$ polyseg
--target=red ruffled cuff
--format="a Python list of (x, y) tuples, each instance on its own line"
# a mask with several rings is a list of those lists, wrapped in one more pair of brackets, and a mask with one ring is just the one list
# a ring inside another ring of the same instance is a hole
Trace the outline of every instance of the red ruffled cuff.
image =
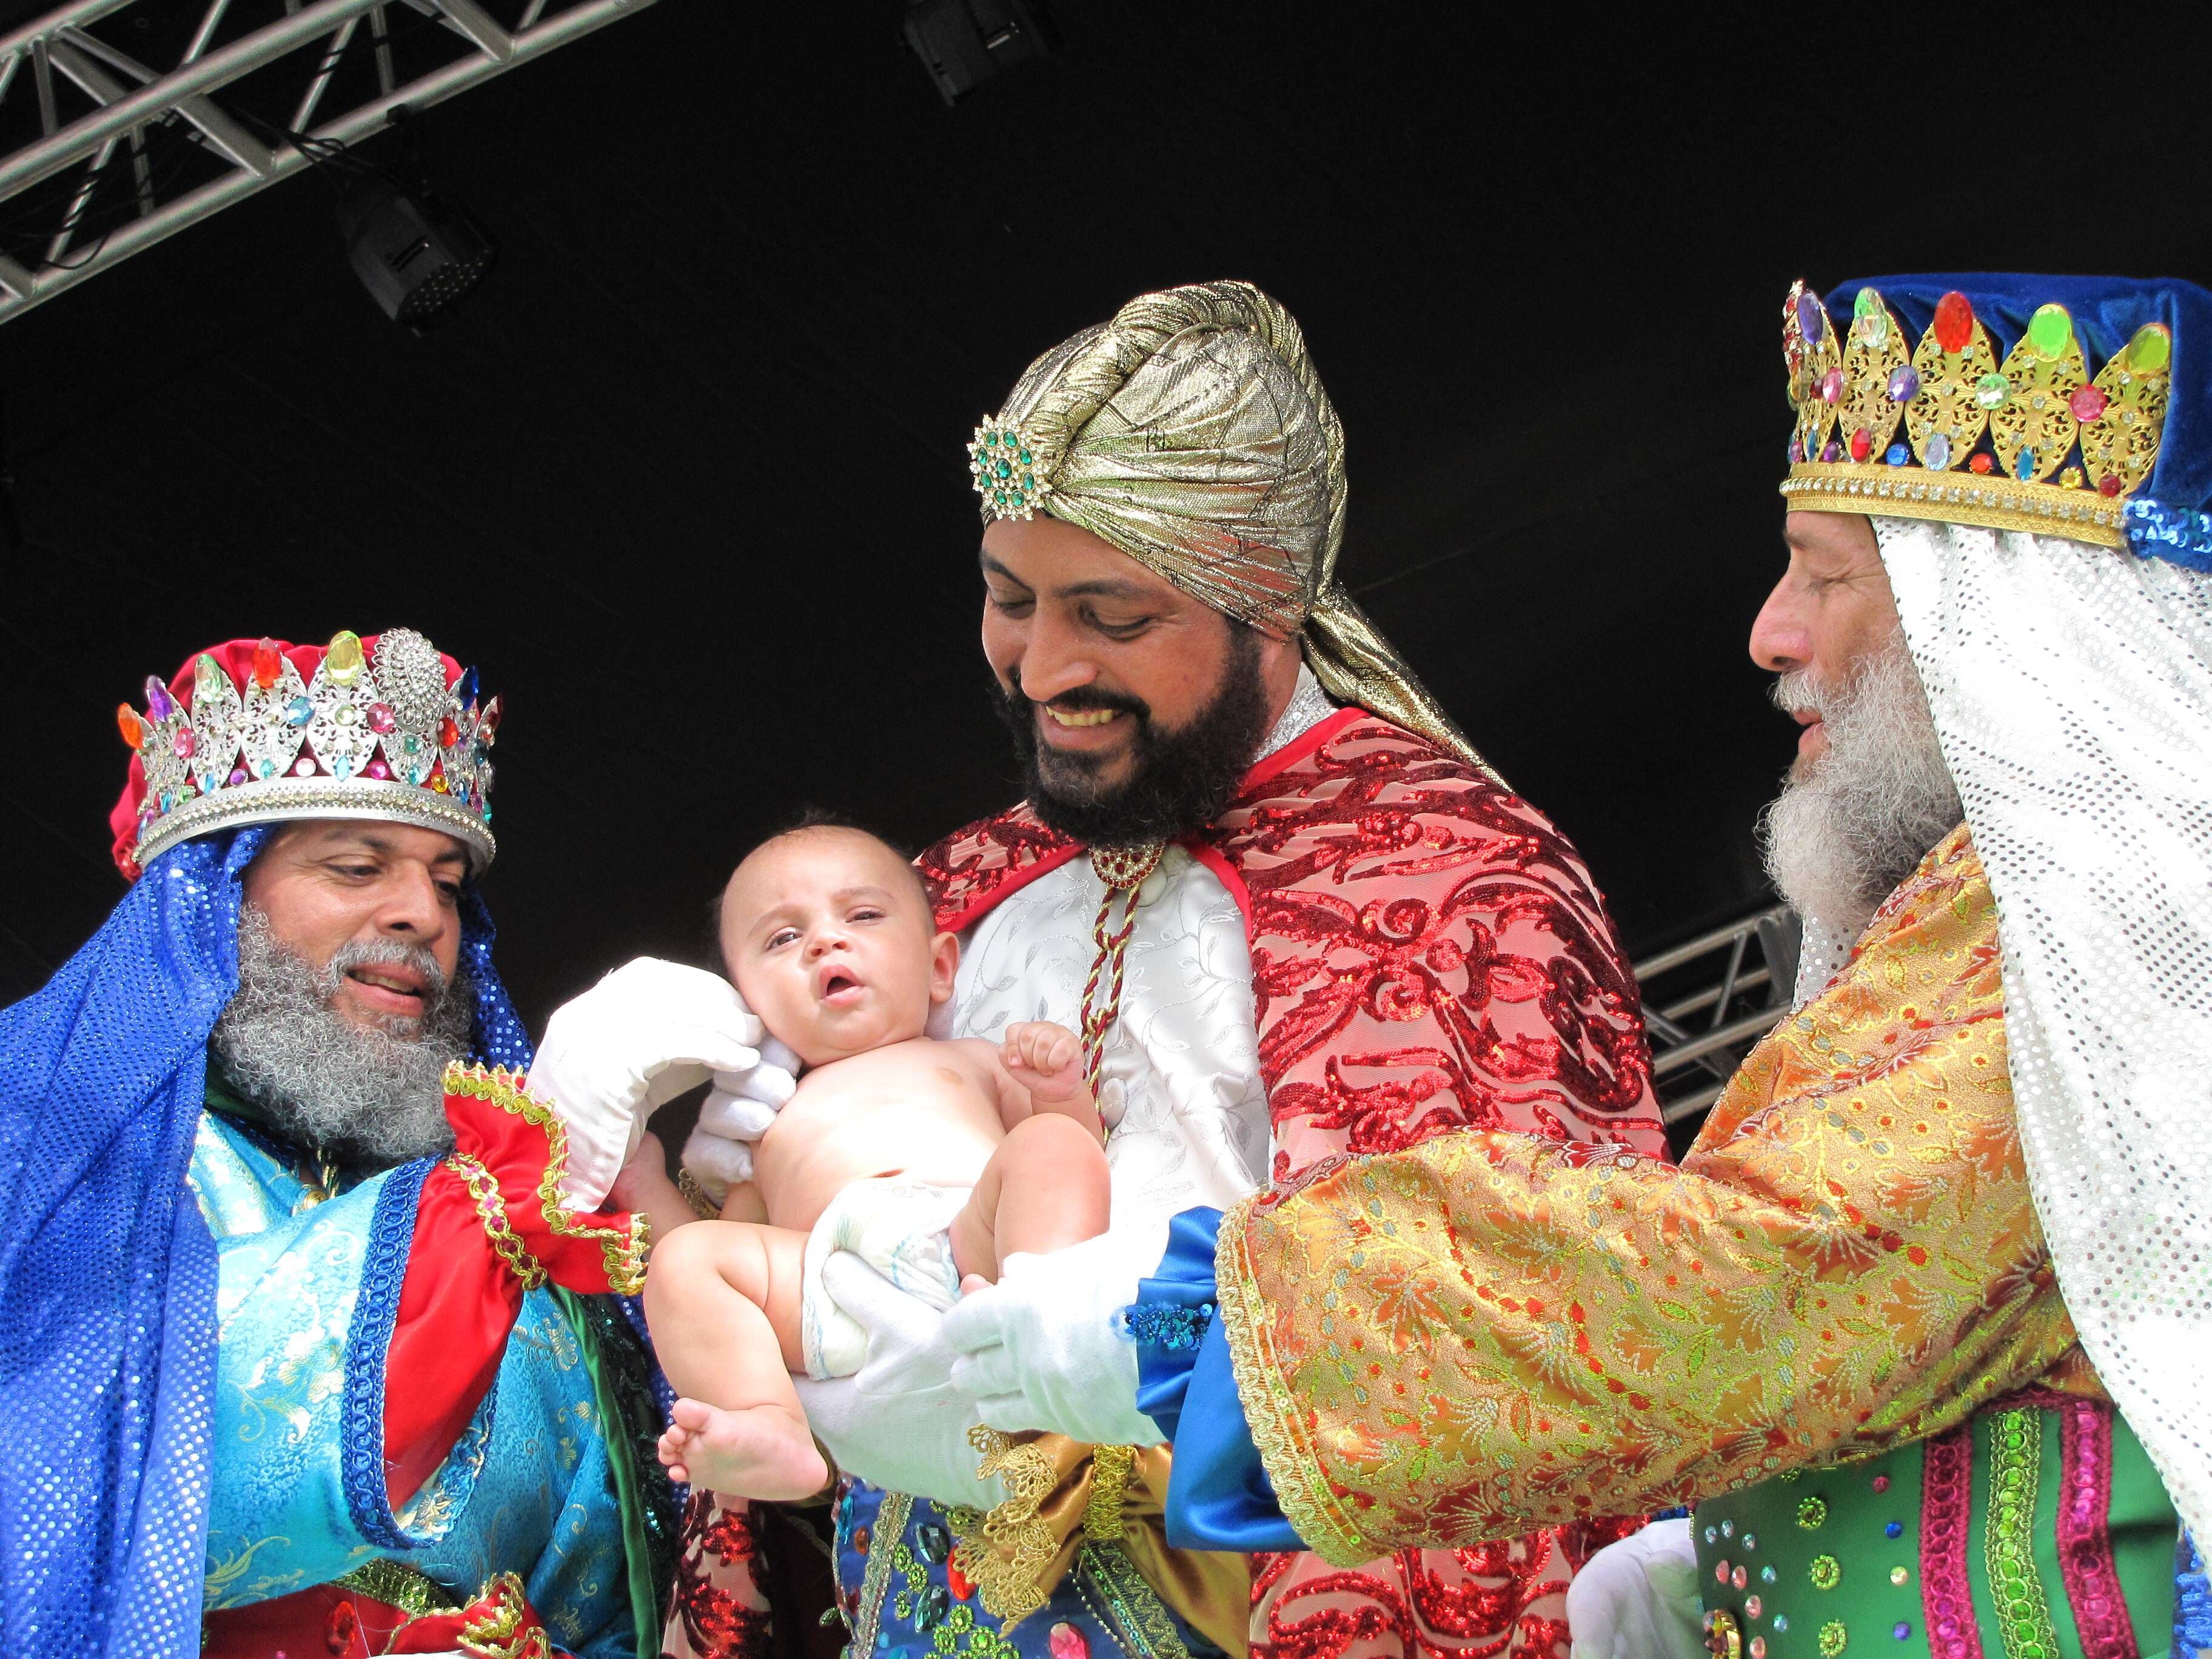
[(520, 1074), (455, 1065), (447, 1073), (446, 1107), (457, 1148), (423, 1180), (387, 1359), (384, 1442), (387, 1491), (395, 1504), (404, 1503), (447, 1456), (495, 1382), (526, 1290), (549, 1281), (583, 1293), (635, 1293), (641, 1285), (648, 1224), (642, 1214), (586, 1214), (567, 1210), (557, 1197), (566, 1157), (566, 1130), (550, 1109), (527, 1095)]
[(567, 1162), (567, 1129), (552, 1109), (528, 1094), (524, 1074), (456, 1062), (446, 1072), (446, 1112), (456, 1137), (456, 1151), (446, 1162), (469, 1188), (495, 1249), (528, 1287), (547, 1279), (580, 1293), (636, 1294), (642, 1289), (649, 1225), (643, 1214), (572, 1212), (559, 1197)]

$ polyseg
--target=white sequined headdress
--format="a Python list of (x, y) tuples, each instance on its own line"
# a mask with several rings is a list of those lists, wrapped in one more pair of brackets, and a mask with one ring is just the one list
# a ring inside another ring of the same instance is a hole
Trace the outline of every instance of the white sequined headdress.
[(2031, 1188), (2067, 1306), (2085, 1350), (2198, 1538), (2212, 1535), (2212, 573), (2053, 537), (1907, 519), (1874, 520), (1905, 630), (1998, 909), (2011, 1079)]

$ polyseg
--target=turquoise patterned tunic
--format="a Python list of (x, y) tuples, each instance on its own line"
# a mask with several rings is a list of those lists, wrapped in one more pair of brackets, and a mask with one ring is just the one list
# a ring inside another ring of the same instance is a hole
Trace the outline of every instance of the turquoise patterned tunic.
[(464, 1602), (499, 1571), (515, 1571), (556, 1644), (582, 1659), (630, 1659), (638, 1640), (623, 1522), (593, 1376), (578, 1333), (551, 1292), (528, 1291), (493, 1387), (447, 1460), (395, 1513), (383, 1489), (383, 1356), (409, 1244), (420, 1164), (350, 1182), (301, 1163), (212, 1080), (186, 1179), (219, 1249), (218, 1358), (204, 1605), (210, 1612), (288, 1595), (394, 1558)]

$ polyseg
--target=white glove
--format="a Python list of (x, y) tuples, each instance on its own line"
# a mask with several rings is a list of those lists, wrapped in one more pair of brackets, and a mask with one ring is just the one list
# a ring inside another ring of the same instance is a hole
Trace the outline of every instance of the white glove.
[(972, 1405), (948, 1381), (953, 1352), (941, 1334), (942, 1318), (937, 1309), (901, 1290), (855, 1255), (840, 1250), (823, 1262), (823, 1287), (868, 1334), (866, 1358), (856, 1375), (827, 1381), (793, 1377), (811, 1425), (842, 1470), (884, 1488), (939, 1502), (989, 1509), (1006, 1497), (999, 1480), (980, 1480), (975, 1472), (982, 1456), (966, 1438), (978, 1419)]
[(1651, 1522), (1638, 1533), (1599, 1550), (1572, 1578), (1565, 1597), (1573, 1659), (1701, 1659), (1705, 1651), (1695, 1551), (1688, 1518)]
[(626, 964), (554, 1012), (528, 1077), (532, 1092), (552, 1108), (568, 1128), (568, 1160), (562, 1188), (562, 1200), (574, 1209), (596, 1210), (638, 1145), (653, 1109), (715, 1075), (746, 1076), (760, 1068), (764, 1028), (726, 981), (703, 970), (646, 957)]
[(757, 1065), (744, 1072), (719, 1071), (683, 1154), (683, 1163), (717, 1205), (726, 1201), (729, 1188), (754, 1179), (751, 1144), (759, 1140), (774, 1123), (779, 1111), (795, 1091), (799, 1058), (777, 1038), (763, 1036)]
[(999, 1284), (966, 1296), (944, 1318), (944, 1336), (960, 1354), (951, 1367), (951, 1385), (976, 1406), (983, 1421), (1002, 1431), (1048, 1430), (1090, 1444), (1156, 1444), (1164, 1437), (1135, 1404), (1139, 1372), (1135, 1344), (1120, 1331), (1117, 1314), (1136, 1299), (1139, 1279), (1155, 1271), (1165, 1249), (1170, 1217), (1144, 1220), (1048, 1255), (1016, 1254), (1006, 1259)]

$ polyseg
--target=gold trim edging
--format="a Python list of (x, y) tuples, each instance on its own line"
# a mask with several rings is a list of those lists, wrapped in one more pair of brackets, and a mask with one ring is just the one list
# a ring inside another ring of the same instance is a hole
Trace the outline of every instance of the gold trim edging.
[(1795, 465), (1778, 489), (1793, 509), (1903, 517), (2039, 534), (2051, 534), (2118, 550), (2124, 546), (2124, 501), (2091, 490), (2013, 480), (1986, 475), (1873, 464), (1802, 462)]

